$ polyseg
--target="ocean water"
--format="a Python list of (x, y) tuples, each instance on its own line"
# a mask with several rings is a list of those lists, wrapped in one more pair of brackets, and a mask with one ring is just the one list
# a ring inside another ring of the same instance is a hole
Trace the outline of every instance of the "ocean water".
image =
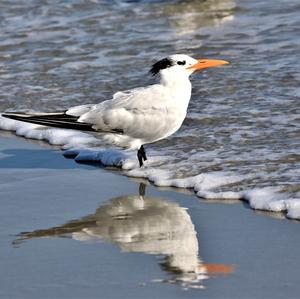
[(28, 138), (43, 139), (53, 144), (62, 146), (65, 155), (80, 161), (92, 161), (122, 168), (121, 173), (129, 176), (144, 177), (159, 186), (171, 186), (194, 189), (199, 197), (209, 199), (242, 199), (248, 201), (251, 208), (280, 212), (289, 218), (300, 219), (300, 92), (299, 49), (300, 5), (298, 0), (281, 1), (235, 0), (179, 1), (117, 1), (85, 0), (68, 2), (64, 1), (7, 1), (0, 2), (0, 111), (56, 111), (80, 104), (95, 103), (112, 98), (113, 93), (120, 90), (151, 84), (155, 80), (147, 73), (152, 63), (173, 53), (185, 53), (197, 58), (220, 58), (232, 62), (229, 66), (205, 70), (192, 76), (193, 91), (187, 118), (182, 127), (175, 135), (146, 147), (150, 160), (145, 168), (138, 167), (135, 153), (114, 148), (104, 144), (101, 136), (68, 130), (51, 129), (0, 118), (0, 129), (13, 131)]

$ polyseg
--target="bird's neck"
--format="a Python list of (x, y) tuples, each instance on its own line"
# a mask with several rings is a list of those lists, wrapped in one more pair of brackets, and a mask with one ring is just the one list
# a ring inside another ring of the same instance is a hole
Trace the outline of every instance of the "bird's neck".
[(172, 101), (186, 110), (190, 101), (192, 86), (188, 76), (187, 75), (177, 74), (163, 73), (165, 74), (161, 75), (161, 79), (160, 83), (163, 87), (167, 89), (168, 93), (172, 97)]
[(167, 69), (160, 71), (160, 81), (162, 85), (170, 87), (185, 86), (190, 85), (189, 77), (189, 73), (180, 71), (171, 71)]

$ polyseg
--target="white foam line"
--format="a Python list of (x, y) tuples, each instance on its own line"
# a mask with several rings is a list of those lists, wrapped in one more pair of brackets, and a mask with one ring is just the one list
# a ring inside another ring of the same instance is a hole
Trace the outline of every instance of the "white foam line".
[(0, 129), (10, 131), (15, 131), (16, 135), (21, 136), (32, 139), (43, 140), (47, 141), (53, 145), (58, 145), (69, 148), (80, 145), (85, 145), (97, 141), (97, 139), (89, 134), (77, 131), (52, 128), (44, 127), (46, 126), (37, 125), (9, 119), (0, 116)]
[(300, 198), (284, 198), (285, 194), (278, 188), (264, 188), (248, 190), (237, 192), (230, 191), (224, 192), (220, 192), (214, 191), (219, 187), (232, 184), (236, 184), (250, 178), (250, 175), (238, 176), (228, 172), (212, 172), (184, 178), (172, 178), (175, 172), (170, 169), (164, 169), (164, 161), (170, 157), (155, 155), (151, 155), (151, 161), (146, 163), (146, 167), (140, 168), (137, 161), (136, 152), (127, 150), (109, 149), (102, 147), (94, 147), (100, 143), (98, 139), (89, 134), (78, 131), (50, 128), (43, 126), (26, 123), (5, 118), (0, 116), (0, 129), (5, 130), (14, 131), (17, 135), (32, 139), (45, 140), (54, 145), (59, 145), (65, 150), (64, 155), (68, 157), (72, 157), (77, 161), (87, 161), (98, 162), (106, 166), (114, 166), (122, 168), (127, 176), (146, 178), (154, 184), (158, 186), (170, 186), (180, 188), (191, 188), (196, 192), (197, 196), (207, 199), (236, 199), (246, 200), (251, 208), (256, 209), (277, 212), (285, 212), (287, 217), (300, 220)]
[(257, 210), (261, 210), (273, 212), (281, 212), (286, 213), (287, 218), (300, 220), (300, 198), (285, 198), (285, 195), (280, 188), (270, 187), (255, 189), (242, 191), (238, 192), (225, 192), (201, 191), (197, 192), (197, 196), (206, 199), (241, 200), (248, 202), (249, 206), (253, 209)]

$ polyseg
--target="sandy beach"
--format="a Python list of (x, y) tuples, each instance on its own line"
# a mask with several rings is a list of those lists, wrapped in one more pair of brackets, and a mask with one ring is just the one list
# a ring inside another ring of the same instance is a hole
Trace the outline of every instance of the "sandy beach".
[[(281, 214), (255, 213), (241, 202), (216, 202), (201, 200), (191, 193), (173, 189), (161, 189), (129, 179), (119, 174), (118, 170), (109, 170), (94, 166), (75, 163), (72, 159), (64, 158), (61, 151), (44, 143), (27, 140), (3, 132), (0, 139), (1, 251), (1, 267), (0, 298), (7, 298), (226, 298), (296, 298), (300, 290), (298, 279), (300, 272), (298, 264), (300, 237), (298, 233), (299, 222), (279, 218)], [(188, 268), (196, 265), (198, 269), (196, 274)]]

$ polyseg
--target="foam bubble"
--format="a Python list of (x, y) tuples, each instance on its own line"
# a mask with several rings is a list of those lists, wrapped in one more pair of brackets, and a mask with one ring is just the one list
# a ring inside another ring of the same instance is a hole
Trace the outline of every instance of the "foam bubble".
[(286, 198), (286, 194), (282, 192), (283, 190), (279, 188), (271, 187), (267, 187), (265, 188), (259, 188), (250, 190), (246, 190), (238, 192), (221, 192), (205, 191), (201, 191), (197, 193), (198, 196), (206, 199), (241, 200), (247, 201), (252, 209), (268, 211), (273, 212), (281, 212), (286, 213), (286, 216), (291, 219), (296, 219), (300, 220), (300, 198)]
[(89, 144), (97, 142), (96, 138), (89, 134), (78, 131), (52, 128), (44, 127), (46, 126), (37, 125), (9, 119), (0, 116), (0, 129), (4, 130), (13, 131), (19, 136), (22, 136), (27, 138), (40, 140), (44, 140), (48, 142), (53, 145), (59, 145), (65, 148), (70, 148), (76, 146), (80, 146)]
[(288, 200), (286, 200), (286, 203), (287, 217), (291, 219), (295, 219), (300, 220), (300, 198), (292, 198)]

